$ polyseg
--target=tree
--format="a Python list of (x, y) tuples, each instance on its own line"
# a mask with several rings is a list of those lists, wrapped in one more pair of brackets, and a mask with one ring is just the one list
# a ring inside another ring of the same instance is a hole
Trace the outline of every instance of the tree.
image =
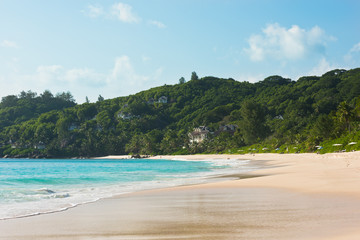
[(98, 97), (98, 102), (100, 102), (104, 101), (104, 96), (103, 98), (100, 94)]
[(184, 84), (186, 82), (184, 77), (181, 77), (179, 80), (179, 84)]
[(85, 102), (87, 103), (91, 103), (90, 102), (87, 96), (86, 97)]
[(112, 122), (110, 115), (108, 111), (104, 110), (104, 111), (99, 112), (96, 117), (97, 122), (100, 127), (104, 130), (110, 129), (109, 128)]
[(355, 99), (355, 103), (354, 112), (354, 116), (355, 120), (359, 121), (360, 119), (360, 96), (356, 98)]
[(47, 143), (53, 138), (54, 132), (53, 130), (55, 126), (53, 125), (55, 124), (47, 123), (42, 123), (38, 125), (37, 126), (34, 136), (38, 143), (40, 141), (46, 143)]
[(242, 103), (240, 111), (242, 119), (241, 122), (241, 128), (246, 145), (247, 144), (252, 144), (262, 139), (266, 136), (268, 132), (268, 128), (265, 124), (265, 111), (263, 106), (253, 101), (248, 100)]
[(343, 102), (341, 102), (338, 108), (337, 115), (340, 122), (341, 123), (343, 123), (348, 130), (349, 133), (351, 133), (351, 122), (354, 118), (353, 108), (345, 101)]
[(184, 142), (178, 135), (177, 131), (169, 129), (164, 135), (163, 133), (163, 139), (161, 140), (160, 149), (162, 152), (167, 153), (171, 153), (176, 151), (180, 149), (181, 144), (185, 143)]
[(40, 93), (40, 97), (45, 101), (48, 101), (53, 98), (53, 95), (49, 90), (45, 90), (41, 95)]
[(193, 72), (192, 72), (191, 76), (191, 80), (198, 80), (199, 79), (198, 76), (195, 71)]
[(33, 92), (30, 90), (26, 92), (24, 91), (22, 91), (19, 96), (21, 98), (33, 99), (34, 98), (38, 95), (37, 94), (36, 92)]
[(13, 95), (7, 95), (9, 96), (2, 97), (1, 106), (3, 108), (16, 106), (18, 100), (17, 96)]
[(132, 136), (131, 140), (127, 143), (125, 147), (125, 151), (128, 153), (135, 154), (137, 154), (141, 152), (142, 144), (143, 146), (142, 142), (144, 138), (144, 135), (142, 134), (134, 134), (136, 135)]
[(24, 90), (20, 92), (19, 97), (20, 98), (26, 98), (26, 92)]
[(310, 130), (310, 135), (312, 136), (315, 141), (315, 144), (319, 144), (322, 141), (330, 138), (331, 137), (334, 130), (334, 123), (332, 118), (325, 114), (321, 114), (317, 119), (311, 131)]
[(67, 92), (57, 93), (56, 96), (58, 98), (68, 102), (75, 102), (75, 100), (71, 93), (69, 91)]
[(67, 138), (69, 134), (69, 130), (68, 132), (69, 126), (70, 126), (72, 121), (71, 120), (67, 115), (63, 114), (58, 120), (56, 123), (56, 127), (55, 130), (59, 137), (62, 138)]
[(77, 116), (80, 121), (86, 121), (91, 119), (95, 117), (97, 113), (97, 110), (94, 104), (92, 104), (86, 103), (88, 104), (83, 104), (77, 111)]

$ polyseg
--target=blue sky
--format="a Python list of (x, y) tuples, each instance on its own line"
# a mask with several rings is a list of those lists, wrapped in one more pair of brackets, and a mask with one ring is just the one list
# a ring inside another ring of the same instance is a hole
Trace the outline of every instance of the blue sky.
[(212, 76), (252, 82), (259, 81), (271, 75), (279, 75), (297, 80), (299, 76), (312, 75), (321, 75), (327, 71), (337, 68), (350, 69), (360, 67), (360, 1), (356, 0), (301, 0), (152, 0), (90, 1), (74, 0), (0, 0), (0, 97), (29, 90), (40, 93), (47, 89), (54, 93), (70, 90), (79, 104), (84, 102), (86, 95), (93, 103), (100, 94), (106, 98), (124, 96), (161, 85), (177, 83), (181, 76), (188, 80), (194, 70), (199, 77)]

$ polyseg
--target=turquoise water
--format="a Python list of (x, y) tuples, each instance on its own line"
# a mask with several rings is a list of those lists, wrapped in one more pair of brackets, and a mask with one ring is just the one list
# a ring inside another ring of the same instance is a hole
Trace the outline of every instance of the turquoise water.
[(85, 203), (112, 196), (141, 190), (204, 182), (212, 176), (227, 173), (251, 170), (246, 161), (218, 161), (214, 160), (204, 161), (149, 160), (140, 159), (128, 160), (66, 160), (62, 159), (40, 160), (18, 159), (0, 159), (0, 219), (20, 217), (63, 210)]

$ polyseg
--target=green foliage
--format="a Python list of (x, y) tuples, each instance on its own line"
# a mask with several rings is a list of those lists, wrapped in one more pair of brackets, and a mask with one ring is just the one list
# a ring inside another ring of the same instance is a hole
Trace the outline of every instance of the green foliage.
[(192, 72), (191, 76), (191, 80), (198, 80), (199, 79), (198, 76), (195, 71), (193, 72)]
[(184, 77), (181, 77), (179, 80), (179, 84), (184, 84), (186, 82)]
[(256, 142), (260, 141), (266, 137), (269, 131), (265, 124), (265, 111), (264, 107), (257, 103), (253, 101), (247, 100), (242, 103), (240, 111), (241, 118), (241, 131), (243, 134), (244, 139), (246, 144), (250, 145)]
[(64, 93), (58, 93), (55, 98), (50, 91), (46, 90), (39, 96), (33, 92), (29, 91), (27, 92), (23, 91), (18, 95), (20, 96), (10, 95), (2, 98), (0, 105), (0, 129), (3, 129), (5, 127), (20, 123), (28, 120), (37, 117), (43, 113), (46, 113), (53, 110), (59, 110), (75, 106), (75, 102), (70, 92)]
[[(98, 101), (101, 102), (105, 100), (103, 96), (99, 95), (98, 97)], [(87, 100), (87, 102), (88, 102), (88, 101)]]
[[(321, 152), (359, 149), (359, 144), (348, 144), (352, 142), (360, 142), (360, 69), (346, 70), (336, 70), (329, 72), (320, 77), (302, 77), (295, 81), (278, 76), (272, 76), (254, 84), (246, 82), (239, 82), (232, 79), (222, 79), (214, 77), (206, 77), (199, 79), (196, 73), (192, 72), (191, 82), (181, 78), (179, 84), (157, 87), (133, 95), (106, 100), (100, 95), (96, 103), (75, 104), (70, 92), (53, 95), (48, 89), (39, 95), (30, 91), (3, 97), (0, 106), (0, 156), (35, 157), (85, 157), (115, 154), (170, 154), (215, 153), (300, 152), (317, 151)], [(190, 144), (188, 134), (196, 127), (205, 125), (212, 131), (204, 142)], [(220, 131), (219, 128), (226, 125), (238, 126), (235, 131)], [(331, 145), (338, 143), (344, 144), (337, 148)], [(158, 99), (167, 97), (167, 103)], [(319, 150), (316, 146), (324, 147)]]

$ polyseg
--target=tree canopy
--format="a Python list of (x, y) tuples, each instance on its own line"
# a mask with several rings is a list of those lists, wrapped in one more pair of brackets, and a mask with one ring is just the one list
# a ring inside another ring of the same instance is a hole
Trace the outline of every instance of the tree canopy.
[[(213, 77), (198, 78), (194, 71), (190, 81), (153, 88), (133, 95), (105, 100), (100, 94), (97, 103), (86, 102), (77, 106), (70, 92), (54, 94), (47, 90), (40, 94), (29, 91), (3, 97), (0, 106), (0, 156), (25, 157), (89, 157), (116, 154), (168, 154), (207, 153), (238, 151), (246, 146), (260, 144), (273, 149), (280, 149), (284, 146), (291, 146), (298, 151), (316, 151), (316, 146), (323, 143), (343, 139), (360, 143), (360, 68), (351, 70), (333, 70), (320, 77), (310, 76), (300, 78), (296, 81), (278, 76), (271, 76), (257, 83), (251, 83)], [(189, 133), (199, 126), (207, 126), (209, 133), (204, 141), (194, 144), (189, 143)]]

